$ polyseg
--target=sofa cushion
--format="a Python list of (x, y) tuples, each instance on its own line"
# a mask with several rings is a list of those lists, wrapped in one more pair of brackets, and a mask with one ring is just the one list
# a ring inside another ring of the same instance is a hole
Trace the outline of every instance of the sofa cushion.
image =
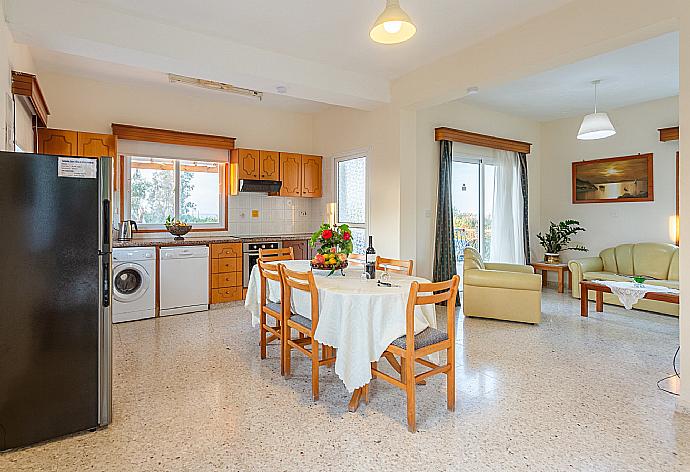
[(670, 264), (669, 270), (668, 279), (678, 281), (679, 279), (679, 251), (677, 248), (676, 250)]
[(604, 250), (600, 253), (600, 257), (603, 263), (603, 271), (613, 273), (618, 273), (618, 267), (616, 261), (615, 248), (609, 248)]
[(673, 280), (646, 280), (645, 284), (665, 287), (679, 290), (679, 281)]
[(668, 278), (670, 265), (674, 255), (677, 251), (676, 247), (670, 244), (650, 243), (639, 243), (634, 246), (633, 251), (634, 274), (664, 280)]
[(618, 268), (617, 273), (621, 275), (636, 275), (634, 269), (633, 254), (634, 244), (624, 244), (616, 247), (615, 250), (616, 263)]
[(582, 279), (591, 281), (595, 280), (618, 281), (629, 281), (633, 280), (629, 277), (616, 274), (609, 272), (604, 271), (602, 272), (585, 272)]

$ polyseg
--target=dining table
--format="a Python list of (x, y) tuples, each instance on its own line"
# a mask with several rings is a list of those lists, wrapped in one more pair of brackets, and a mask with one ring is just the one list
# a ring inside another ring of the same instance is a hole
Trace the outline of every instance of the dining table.
[[(333, 271), (313, 269), (318, 293), (319, 319), (314, 334), (315, 341), (336, 349), (335, 372), (352, 395), (349, 407), (350, 411), (356, 410), (372, 377), (370, 363), (379, 361), (382, 355), (390, 362), (393, 368), (399, 371), (400, 366), (392, 355), (383, 354), (391, 342), (406, 333), (406, 308), (412, 282), (429, 283), (427, 279), (394, 273), (384, 276), (384, 271), (378, 271), (375, 280), (364, 277), (362, 266)], [(260, 275), (257, 265), (252, 268), (244, 306), (251, 312), (252, 326), (258, 326), (260, 317)], [(436, 328), (436, 313), (433, 305), (415, 306), (414, 321), (414, 332), (418, 333), (429, 327)], [(293, 289), (291, 299), (291, 312), (311, 319), (311, 308), (310, 293)], [(285, 260), (277, 262), (294, 271), (306, 272), (312, 270), (309, 260)], [(280, 303), (280, 283), (267, 279), (267, 299)], [(379, 284), (382, 275), (388, 285)]]

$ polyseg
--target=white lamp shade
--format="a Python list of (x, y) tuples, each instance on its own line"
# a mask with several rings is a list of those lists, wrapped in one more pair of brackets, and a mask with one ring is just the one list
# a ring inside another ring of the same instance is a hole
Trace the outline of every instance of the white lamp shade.
[(577, 138), (581, 140), (594, 140), (609, 137), (617, 133), (611, 121), (606, 113), (600, 112), (590, 114), (584, 117)]
[(398, 0), (387, 0), (387, 4), (385, 9), (375, 22), (370, 32), (371, 39), (379, 43), (386, 44), (395, 44), (403, 42), (411, 38), (416, 32), (416, 27), (412, 22), (408, 14), (401, 9)]

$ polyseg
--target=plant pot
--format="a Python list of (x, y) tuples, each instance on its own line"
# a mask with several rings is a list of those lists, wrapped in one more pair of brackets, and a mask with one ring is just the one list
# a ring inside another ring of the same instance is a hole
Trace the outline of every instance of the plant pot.
[(552, 264), (559, 264), (560, 262), (560, 254), (558, 253), (545, 253), (544, 257), (544, 261), (547, 263)]

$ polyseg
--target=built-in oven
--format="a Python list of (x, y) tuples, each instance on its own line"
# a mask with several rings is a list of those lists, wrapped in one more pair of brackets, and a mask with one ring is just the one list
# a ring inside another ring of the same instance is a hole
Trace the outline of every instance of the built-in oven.
[(243, 286), (244, 288), (248, 287), (251, 271), (258, 261), (260, 249), (277, 249), (282, 247), (282, 241), (262, 241), (260, 242), (253, 242), (243, 243)]

